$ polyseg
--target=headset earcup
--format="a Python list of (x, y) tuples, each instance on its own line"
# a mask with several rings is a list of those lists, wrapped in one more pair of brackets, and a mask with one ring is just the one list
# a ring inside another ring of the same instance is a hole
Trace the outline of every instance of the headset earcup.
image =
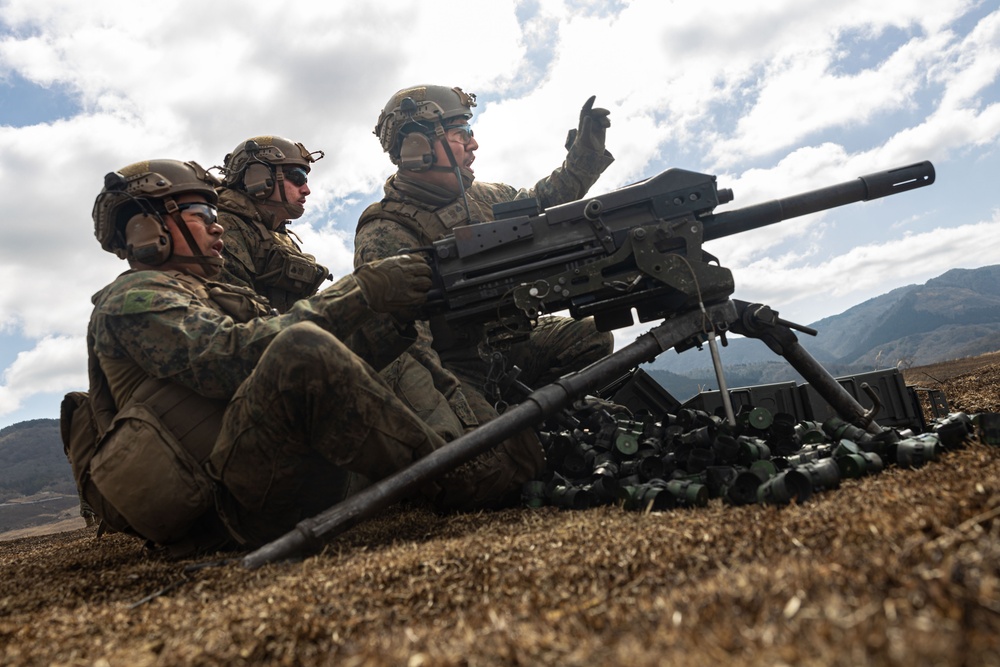
[(171, 238), (168, 230), (158, 215), (140, 214), (132, 217), (127, 223), (125, 230), (125, 238), (127, 246), (127, 256), (129, 260), (153, 266), (163, 264), (170, 256), (172, 252)]
[(418, 172), (428, 170), (434, 162), (434, 154), (429, 139), (424, 135), (418, 132), (412, 132), (404, 137), (400, 150), (400, 167), (405, 170)]
[(251, 196), (258, 199), (267, 199), (273, 191), (274, 187), (274, 178), (270, 168), (266, 165), (258, 162), (249, 165), (245, 171), (243, 179), (245, 190)]

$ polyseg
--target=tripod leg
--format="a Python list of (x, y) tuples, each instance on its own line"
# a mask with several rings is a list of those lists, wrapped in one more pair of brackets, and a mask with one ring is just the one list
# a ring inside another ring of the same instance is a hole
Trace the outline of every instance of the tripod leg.
[(789, 324), (777, 317), (777, 313), (765, 305), (733, 300), (740, 318), (729, 328), (732, 332), (763, 341), (772, 351), (786, 359), (791, 366), (816, 389), (819, 394), (830, 404), (841, 418), (874, 434), (880, 433), (882, 429), (874, 420), (874, 414), (869, 412), (818, 362), (802, 347)]

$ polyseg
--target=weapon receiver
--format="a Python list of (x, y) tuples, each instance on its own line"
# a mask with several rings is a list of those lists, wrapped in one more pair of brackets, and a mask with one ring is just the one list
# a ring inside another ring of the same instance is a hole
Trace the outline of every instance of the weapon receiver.
[(441, 287), (432, 293), (427, 314), (443, 316), (451, 326), (485, 324), (487, 340), (496, 345), (524, 339), (540, 314), (568, 310), (575, 319), (593, 315), (600, 331), (633, 325), (632, 308), (641, 322), (661, 319), (697, 306), (726, 299), (735, 290), (731, 272), (701, 248), (704, 242), (850, 203), (874, 199), (933, 184), (935, 176), (933, 165), (927, 161), (865, 176), (847, 182), (735, 210), (713, 214), (715, 207), (733, 200), (732, 190), (717, 188), (715, 176), (672, 168), (648, 179), (602, 195), (540, 210), (535, 199), (518, 200), (494, 207), (497, 220), (454, 228), (453, 234), (433, 243), (432, 256)]

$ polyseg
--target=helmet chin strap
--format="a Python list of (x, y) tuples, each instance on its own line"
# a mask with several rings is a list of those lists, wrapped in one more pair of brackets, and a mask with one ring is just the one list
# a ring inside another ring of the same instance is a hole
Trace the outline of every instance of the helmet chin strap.
[(168, 214), (173, 218), (193, 255), (194, 256), (181, 256), (171, 252), (170, 261), (177, 263), (189, 263), (202, 265), (209, 276), (217, 275), (223, 269), (225, 260), (221, 257), (212, 257), (205, 255), (191, 232), (187, 223), (181, 214), (175, 200), (169, 199), (164, 201)]
[[(448, 158), (451, 168), (432, 166), (430, 170), (441, 171), (453, 171), (457, 181), (467, 216), (471, 223), (471, 211), (468, 202), (466, 192), (465, 178), (446, 137), (443, 125), (439, 122), (435, 122), (435, 128), (436, 140), (440, 142)], [(471, 178), (469, 184), (471, 186)]]

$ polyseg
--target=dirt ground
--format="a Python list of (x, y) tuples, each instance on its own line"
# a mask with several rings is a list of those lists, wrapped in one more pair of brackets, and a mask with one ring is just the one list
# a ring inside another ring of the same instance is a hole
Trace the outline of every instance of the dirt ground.
[[(643, 514), (607, 507), (575, 512), (549, 508), (444, 516), (413, 508), (396, 508), (340, 537), (319, 556), (249, 571), (234, 561), (215, 566), (211, 558), (169, 563), (147, 556), (139, 543), (118, 534), (96, 538), (92, 528), (0, 542), (0, 663), (7, 665), (469, 665), (976, 665), (1000, 665), (1000, 449), (975, 442), (917, 470), (889, 469), (877, 476), (845, 481), (839, 489), (815, 495), (804, 505), (731, 507), (715, 500), (704, 508)], [(1000, 358), (988, 356), (930, 370), (956, 410), (1000, 413)], [(921, 369), (909, 369), (908, 381), (931, 385)]]

